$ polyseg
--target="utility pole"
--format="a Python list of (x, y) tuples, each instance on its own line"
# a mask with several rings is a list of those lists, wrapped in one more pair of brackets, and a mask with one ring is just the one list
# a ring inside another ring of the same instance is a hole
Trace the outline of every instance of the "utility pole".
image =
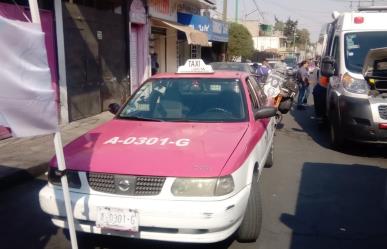
[(294, 30), (292, 31), (294, 31), (293, 36), (293, 43), (294, 55), (296, 52), (296, 47), (295, 43), (296, 39), (296, 29), (294, 26)]
[(238, 10), (239, 6), (239, 0), (236, 0), (235, 16), (235, 22), (238, 22), (238, 16), (239, 8)]
[(227, 4), (228, 0), (223, 0), (223, 21), (227, 22)]
[[(221, 59), (219, 60), (223, 61), (226, 61), (227, 47), (227, 43), (223, 43), (222, 47), (221, 48)], [(227, 10), (228, 12), (227, 8), (228, 0), (223, 0), (223, 21), (226, 22), (227, 22)]]

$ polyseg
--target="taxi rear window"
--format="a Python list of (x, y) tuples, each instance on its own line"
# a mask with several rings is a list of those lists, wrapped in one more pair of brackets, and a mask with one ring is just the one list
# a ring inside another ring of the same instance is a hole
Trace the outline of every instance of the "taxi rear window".
[(247, 120), (246, 107), (240, 80), (238, 79), (224, 79), (210, 78), (206, 79), (200, 78), (172, 78), (168, 79), (156, 79), (146, 82), (131, 98), (118, 116), (123, 119), (137, 119), (155, 121), (194, 122), (239, 122)]

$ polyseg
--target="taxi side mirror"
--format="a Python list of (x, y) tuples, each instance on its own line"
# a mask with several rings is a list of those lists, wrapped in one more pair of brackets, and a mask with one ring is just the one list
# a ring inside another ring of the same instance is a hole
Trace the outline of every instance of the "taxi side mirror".
[(330, 77), (334, 75), (335, 75), (335, 59), (329, 56), (327, 56), (322, 59), (321, 67), (320, 72), (321, 70), (321, 75), (326, 77)]
[(264, 107), (258, 110), (254, 113), (254, 116), (256, 120), (260, 119), (273, 117), (276, 116), (277, 112), (277, 108), (273, 107)]
[(117, 113), (121, 107), (119, 104), (115, 103), (111, 103), (110, 105), (109, 103), (108, 110), (109, 112), (115, 115), (116, 113), (117, 115)]

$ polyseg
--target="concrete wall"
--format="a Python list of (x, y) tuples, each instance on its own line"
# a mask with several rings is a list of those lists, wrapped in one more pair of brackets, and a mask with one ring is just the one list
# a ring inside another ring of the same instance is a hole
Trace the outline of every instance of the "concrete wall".
[(262, 36), (260, 37), (253, 37), (254, 48), (257, 50), (262, 51), (269, 49), (275, 49), (279, 50), (281, 47), (280, 41), (280, 37), (272, 37), (266, 36)]

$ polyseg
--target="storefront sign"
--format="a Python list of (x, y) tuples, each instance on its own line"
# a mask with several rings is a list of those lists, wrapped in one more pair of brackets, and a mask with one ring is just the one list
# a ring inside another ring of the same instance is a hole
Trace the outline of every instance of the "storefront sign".
[(133, 1), (130, 8), (130, 22), (132, 23), (141, 24), (145, 24), (146, 22), (146, 12), (143, 4), (141, 0), (133, 0)]
[(164, 20), (177, 22), (177, 0), (150, 0), (148, 1), (149, 9), (149, 15), (152, 17), (158, 18)]
[(190, 26), (197, 30), (207, 33), (209, 41), (229, 42), (228, 41), (228, 24), (220, 20), (217, 20), (211, 19), (205, 16), (201, 16), (182, 13), (178, 13), (178, 22), (182, 24)]
[(228, 38), (229, 34), (228, 29), (228, 24), (225, 22), (219, 20), (211, 19), (211, 33), (209, 36), (209, 40), (223, 42), (228, 42)]

